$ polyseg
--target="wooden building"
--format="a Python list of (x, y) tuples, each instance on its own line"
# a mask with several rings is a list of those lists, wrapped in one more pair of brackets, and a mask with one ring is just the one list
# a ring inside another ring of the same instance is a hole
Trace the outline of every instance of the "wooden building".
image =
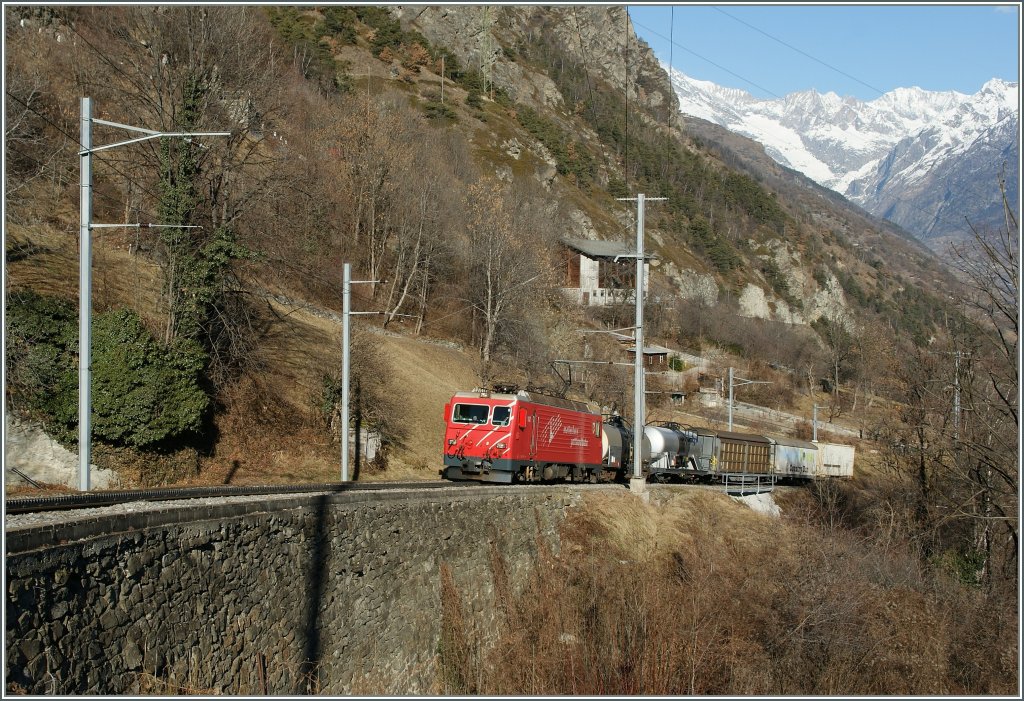
[[(635, 247), (621, 242), (581, 239), (562, 239), (565, 269), (564, 293), (584, 306), (601, 306), (609, 304), (634, 303), (634, 297), (636, 270)], [(644, 272), (644, 294), (647, 295), (651, 255), (645, 255)]]

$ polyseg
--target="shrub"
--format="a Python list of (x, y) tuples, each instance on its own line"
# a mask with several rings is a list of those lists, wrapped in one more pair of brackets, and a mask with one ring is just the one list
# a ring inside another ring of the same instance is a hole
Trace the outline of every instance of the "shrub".
[[(210, 401), (200, 383), (205, 355), (196, 347), (166, 348), (154, 339), (133, 311), (120, 310), (97, 315), (93, 320), (92, 351), (92, 423), (95, 437), (114, 444), (143, 448), (199, 433)], [(68, 446), (77, 442), (78, 414), (78, 343), (77, 310), (71, 301), (24, 291), (10, 296), (8, 304), (10, 398), (33, 418), (40, 420), (51, 435)]]
[(40, 421), (53, 437), (66, 444), (76, 441), (77, 411), (77, 350), (78, 340), (76, 307), (69, 300), (41, 296), (33, 292), (15, 292), (8, 297), (7, 318), (7, 393), (11, 404), (33, 418)]
[(121, 310), (98, 316), (94, 328), (96, 341), (93, 353), (93, 406), (96, 435), (116, 444), (145, 447), (200, 430), (210, 400), (199, 384), (203, 363), (203, 353), (195, 348), (169, 349), (158, 343), (133, 311)]
[(427, 101), (424, 106), (424, 111), (427, 118), (433, 120), (448, 120), (453, 121), (457, 119), (456, 113), (448, 106), (436, 101)]

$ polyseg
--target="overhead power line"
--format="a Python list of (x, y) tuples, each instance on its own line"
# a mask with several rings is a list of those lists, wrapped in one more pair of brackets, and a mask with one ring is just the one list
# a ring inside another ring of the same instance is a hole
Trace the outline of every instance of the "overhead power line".
[(880, 95), (884, 95), (885, 91), (865, 82), (854, 76), (794, 46), (727, 12), (716, 6), (714, 9), (720, 13), (769, 38), (799, 54), (816, 62), (876, 92)]
[[(777, 99), (784, 99), (784, 97), (725, 67), (706, 57), (674, 41), (671, 36), (667, 37), (659, 32), (634, 20), (634, 25), (643, 28), (651, 34), (669, 42), (670, 47), (678, 47), (723, 71)], [(884, 96), (885, 92), (792, 45), (718, 8), (714, 8), (720, 12), (794, 51), (811, 59), (855, 81)], [(937, 212), (926, 210), (919, 206), (905, 202), (901, 203), (934, 221), (937, 217)], [(990, 193), (984, 192), (975, 184), (968, 188), (969, 194), (984, 200), (989, 198)], [(994, 128), (1016, 115), (1011, 113), (994, 124), (989, 128)], [(809, 112), (798, 108), (804, 115), (813, 116)], [(670, 77), (674, 67), (669, 63)], [(845, 197), (843, 193), (832, 191)]]
[(783, 97), (745, 77), (719, 64), (703, 55), (698, 53), (687, 47), (674, 41), (657, 31), (641, 23), (634, 21), (633, 24), (644, 29), (653, 35), (670, 42), (670, 44), (675, 46), (697, 57), (713, 66), (762, 91), (776, 98), (781, 99)]
[[(77, 147), (76, 151), (80, 150), (83, 146), (78, 136), (73, 135), (57, 124), (46, 115), (40, 112), (9, 91), (5, 90), (5, 95), (17, 102), (44, 121), (44, 122), (71, 141)], [(152, 197), (156, 200), (160, 201), (160, 196), (137, 181), (122, 170), (114, 165), (115, 160), (98, 156), (93, 156), (99, 161), (110, 167), (111, 169), (131, 184)]]
[[(12, 151), (18, 158), (28, 160), (41, 169), (46, 168), (50, 165), (19, 149), (12, 149)], [(120, 208), (126, 204), (123, 200), (115, 198), (100, 191), (94, 191), (94, 195), (107, 201)], [(156, 218), (136, 206), (132, 210), (141, 215), (144, 214), (152, 219)], [(71, 146), (62, 146), (58, 149), (64, 149), (71, 148)]]

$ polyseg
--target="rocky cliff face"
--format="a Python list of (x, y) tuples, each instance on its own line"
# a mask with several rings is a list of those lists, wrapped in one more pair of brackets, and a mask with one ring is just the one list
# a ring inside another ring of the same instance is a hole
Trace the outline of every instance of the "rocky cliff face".
[[(885, 259), (897, 271), (932, 267), (922, 246), (906, 244), (911, 237), (853, 207), (836, 193), (828, 191), (766, 156), (765, 149), (745, 143), (717, 150), (714, 136), (693, 128), (693, 119), (681, 111), (678, 90), (647, 44), (636, 36), (625, 8), (601, 6), (400, 6), (390, 8), (405, 30), (416, 30), (434, 45), (450, 49), (464, 69), (471, 69), (506, 92), (512, 103), (532, 107), (595, 155), (594, 184), (605, 191), (618, 171), (612, 164), (623, 155), (582, 116), (588, 99), (600, 93), (605, 113), (622, 99), (631, 128), (635, 120), (677, 141), (705, 173), (744, 172), (771, 194), (796, 221), (806, 222), (813, 252), (790, 248), (768, 261), (750, 253), (762, 244), (765, 232), (753, 233), (757, 225), (735, 223), (724, 230), (746, 260), (740, 271), (725, 276), (690, 251), (686, 216), (662, 225), (677, 228), (672, 234), (649, 221), (648, 236), (660, 247), (682, 252), (661, 273), (680, 298), (697, 299), (710, 306), (719, 301), (719, 290), (730, 290), (731, 299), (740, 300), (740, 314), (803, 325), (826, 313), (834, 314), (851, 304), (842, 291), (858, 276), (870, 289), (880, 285), (878, 269), (866, 267), (868, 260)], [(818, 155), (827, 162), (850, 157), (824, 123), (834, 118), (856, 133), (890, 129), (904, 105), (896, 104), (889, 113), (880, 109), (865, 117), (850, 100), (808, 93), (789, 97), (783, 115), (787, 133), (803, 128), (812, 110), (825, 110), (829, 115), (817, 118)], [(570, 212), (562, 227), (578, 236), (609, 235), (609, 229), (632, 231), (632, 212), (622, 207), (594, 207), (579, 190), (559, 191)], [(556, 161), (539, 140), (525, 134), (513, 144), (501, 143), (502, 153), (530, 152), (545, 168), (535, 174), (549, 192), (556, 191)], [(714, 108), (738, 116), (754, 99), (742, 92), (723, 90)], [(856, 155), (856, 167), (883, 156), (889, 145), (866, 140)], [(851, 251), (857, 254), (840, 280), (832, 273), (827, 285), (810, 271), (844, 266)], [(760, 269), (777, 269), (786, 283), (767, 282)], [(596, 226), (595, 211), (606, 220), (616, 219), (617, 226)], [(508, 164), (497, 166), (499, 177), (512, 178)], [(691, 197), (702, 198), (705, 192), (696, 185)], [(815, 159), (834, 178), (833, 167)], [(582, 85), (580, 70), (585, 70), (589, 85)], [(565, 85), (576, 85), (574, 99)]]
[(585, 65), (593, 77), (625, 88), (629, 101), (644, 107), (651, 117), (670, 124), (679, 124), (678, 100), (665, 72), (646, 43), (637, 37), (624, 6), (518, 6), (460, 6), (396, 7), (392, 10), (405, 27), (417, 30), (433, 43), (449, 47), (466, 67), (475, 68), (509, 93), (513, 100), (549, 107), (561, 107), (563, 100), (551, 79), (538, 72), (528, 70), (514, 61), (517, 46), (550, 38), (559, 42), (566, 53)]

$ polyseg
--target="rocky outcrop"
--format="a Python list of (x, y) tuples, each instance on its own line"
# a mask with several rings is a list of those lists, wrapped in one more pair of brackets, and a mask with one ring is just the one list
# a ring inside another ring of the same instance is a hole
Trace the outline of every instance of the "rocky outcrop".
[[(6, 484), (24, 484), (28, 482), (23, 476), (40, 483), (73, 487), (79, 487), (79, 455), (66, 449), (47, 435), (39, 426), (20, 420), (8, 410), (5, 417), (6, 429), (4, 463), (4, 478)], [(90, 487), (102, 489), (120, 486), (115, 472), (108, 469), (99, 469), (94, 464), (90, 468)]]
[(517, 46), (539, 40), (546, 35), (559, 42), (564, 51), (585, 66), (594, 77), (625, 88), (628, 100), (646, 108), (650, 116), (665, 124), (681, 125), (677, 96), (647, 43), (637, 37), (624, 6), (544, 6), (510, 5), (464, 6), (394, 7), (392, 11), (405, 27), (419, 31), (432, 43), (450, 48), (465, 66), (475, 68), (509, 93), (513, 100), (536, 107), (563, 108), (563, 99), (553, 81), (543, 74), (523, 67), (515, 61)]

